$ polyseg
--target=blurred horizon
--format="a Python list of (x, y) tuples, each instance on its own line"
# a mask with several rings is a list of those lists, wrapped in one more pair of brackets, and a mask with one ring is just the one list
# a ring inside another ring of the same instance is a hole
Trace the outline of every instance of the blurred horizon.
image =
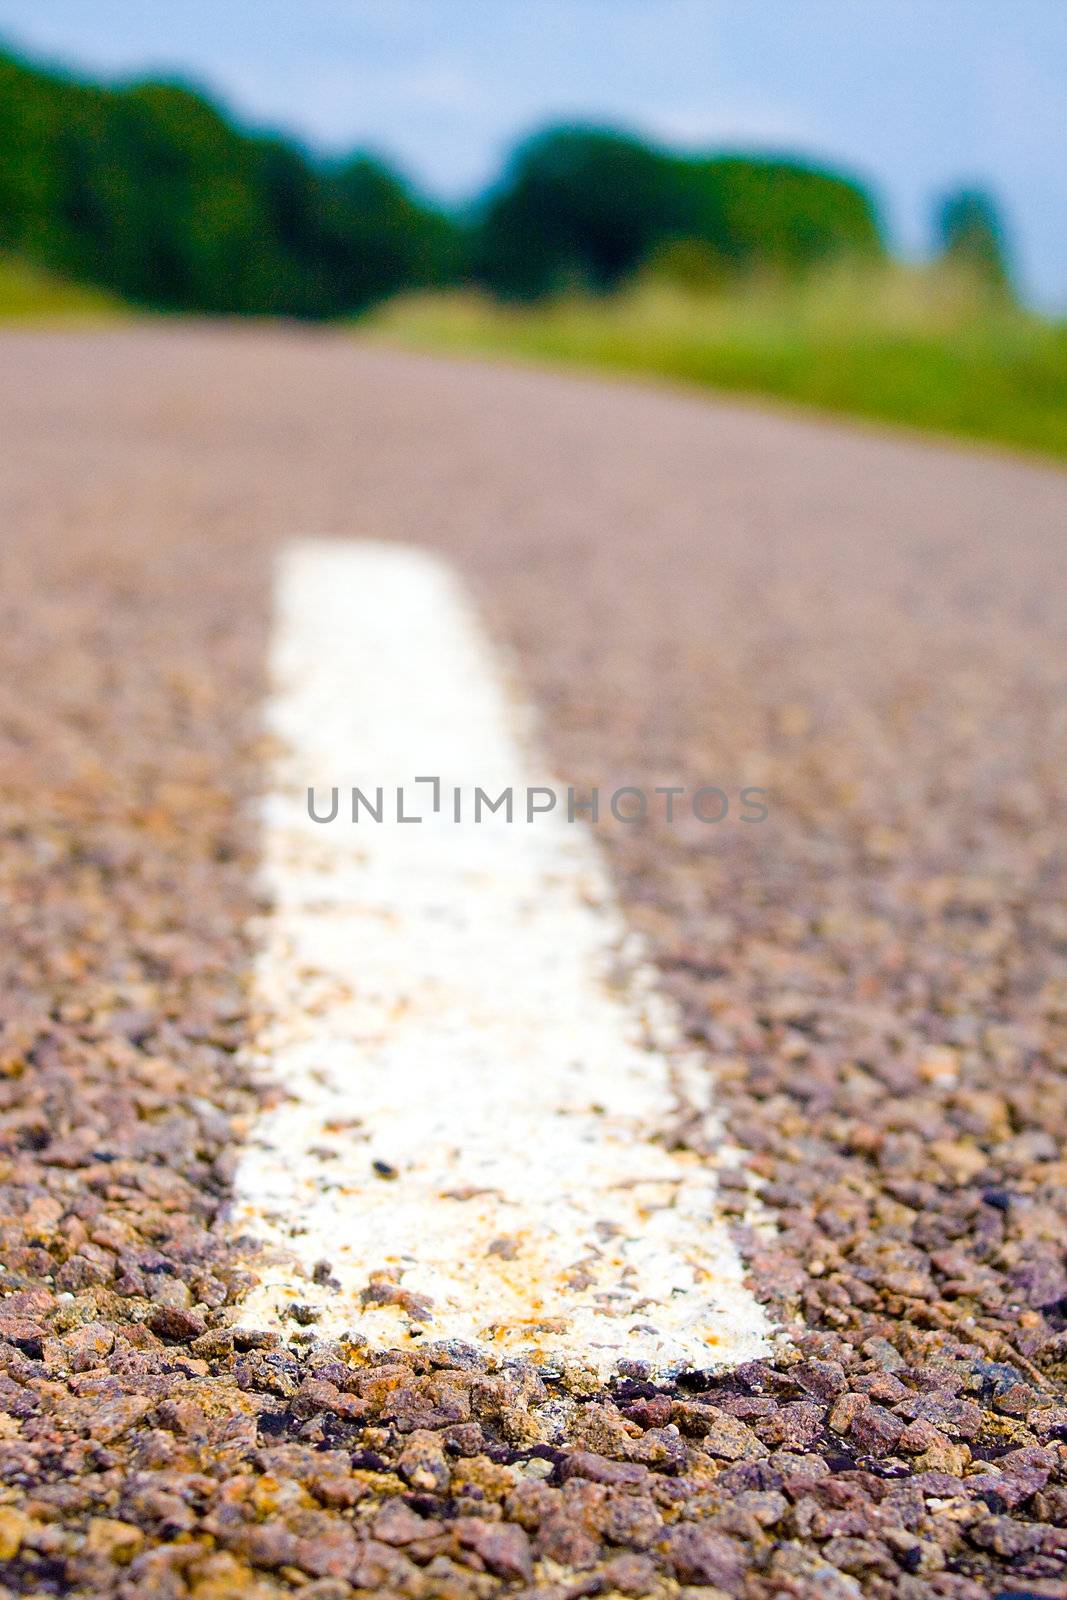
[(1059, 149), (1067, 112), (1067, 76), (1057, 73), (1057, 58), (1067, 62), (1067, 9), (1050, 0), (1023, 0), (1007, 14), (991, 0), (948, 0), (925, 10), (914, 0), (871, 0), (860, 10), (845, 0), (764, 0), (757, 10), (741, 0), (661, 0), (543, 0), (534, 13), (512, 1), (309, 0), (296, 12), (271, 0), (232, 0), (226, 10), (195, 0), (159, 16), (127, 0), (52, 0), (46, 15), (33, 0), (0, 0), (0, 44), (21, 56), (89, 77), (181, 79), (210, 97), (245, 126), (278, 130), (325, 154), (359, 149), (383, 156), (428, 195), (455, 206), (484, 190), (509, 150), (534, 129), (553, 122), (600, 123), (634, 131), (678, 150), (739, 150), (786, 155), (853, 175), (874, 191), (892, 247), (909, 259), (925, 259), (932, 250), (934, 206), (944, 192), (970, 184), (991, 190), (1002, 209), (1018, 287), (1025, 299), (1051, 312), (1067, 310), (1067, 197)]

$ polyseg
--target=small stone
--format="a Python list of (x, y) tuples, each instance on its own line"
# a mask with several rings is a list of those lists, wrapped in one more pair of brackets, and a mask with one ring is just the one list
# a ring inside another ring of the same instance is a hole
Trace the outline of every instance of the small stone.
[(565, 1482), (575, 1477), (610, 1485), (621, 1485), (644, 1484), (648, 1477), (648, 1470), (643, 1464), (618, 1462), (606, 1459), (591, 1452), (577, 1451), (567, 1456), (560, 1469), (560, 1474)]
[(713, 1407), (689, 1402), (677, 1402), (672, 1410), (672, 1417), (682, 1431), (700, 1438), (702, 1448), (711, 1456), (728, 1461), (753, 1460), (761, 1458), (768, 1453), (767, 1447), (747, 1423)]
[(320, 1320), (323, 1314), (321, 1308), (307, 1303), (295, 1303), (289, 1307), (289, 1317), (301, 1326), (309, 1326)]
[(867, 1395), (872, 1401), (891, 1406), (907, 1398), (912, 1391), (892, 1373), (880, 1371), (875, 1373), (861, 1376), (854, 1380), (853, 1386), (856, 1391)]
[(461, 1545), (473, 1551), (483, 1562), (490, 1573), (503, 1579), (529, 1581), (532, 1574), (532, 1558), (528, 1536), (522, 1528), (514, 1524), (503, 1524), (472, 1517), (460, 1517), (455, 1524), (456, 1533)]
[(1008, 1517), (996, 1515), (976, 1522), (969, 1530), (969, 1537), (974, 1544), (997, 1555), (1013, 1559), (1040, 1550), (1044, 1541), (1045, 1529), (1039, 1525), (1023, 1524)]
[(828, 1427), (833, 1431), (840, 1434), (847, 1434), (857, 1416), (871, 1404), (867, 1396), (849, 1392), (841, 1396), (832, 1407), (828, 1419)]
[(237, 1547), (254, 1565), (270, 1569), (297, 1564), (298, 1540), (281, 1519), (272, 1519), (249, 1528)]
[(46, 1355), (53, 1355), (60, 1364), (68, 1366), (72, 1372), (85, 1372), (100, 1364), (114, 1349), (115, 1337), (113, 1331), (103, 1322), (95, 1321), (83, 1325), (63, 1335), (61, 1339), (47, 1342)]
[(310, 1480), (308, 1486), (312, 1494), (324, 1505), (332, 1509), (350, 1509), (369, 1493), (367, 1486), (358, 1479), (340, 1474), (324, 1473), (318, 1475)]
[(731, 1592), (743, 1575), (745, 1560), (743, 1548), (734, 1538), (708, 1530), (692, 1523), (684, 1523), (671, 1529), (667, 1542), (668, 1552), (677, 1575), (681, 1582), (718, 1586)]
[(961, 1477), (971, 1461), (971, 1452), (967, 1445), (942, 1439), (931, 1445), (917, 1457), (916, 1465), (923, 1471), (931, 1471), (942, 1472), (954, 1477)]
[[(656, 1570), (652, 1561), (646, 1556), (627, 1553), (612, 1558), (600, 1570), (600, 1576), (608, 1590), (640, 1600), (655, 1591)], [(705, 1588), (701, 1590), (702, 1600), (711, 1600), (710, 1592)]]
[(5, 1561), (13, 1559), (18, 1553), (24, 1540), (34, 1527), (32, 1520), (23, 1513), (9, 1506), (0, 1506), (0, 1560)]
[(296, 1564), (314, 1577), (346, 1578), (350, 1575), (357, 1561), (359, 1550), (353, 1530), (346, 1521), (336, 1520), (324, 1531), (297, 1539)]
[(397, 1468), (401, 1476), (413, 1489), (426, 1493), (445, 1494), (449, 1488), (451, 1477), (450, 1467), (444, 1455), (441, 1441), (437, 1435), (427, 1430), (417, 1430), (407, 1441), (398, 1459)]
[(978, 1145), (961, 1141), (937, 1140), (930, 1145), (930, 1156), (940, 1171), (944, 1172), (950, 1180), (959, 1185), (970, 1183), (989, 1166), (989, 1158)]
[(657, 1395), (648, 1399), (644, 1399), (623, 1407), (623, 1414), (631, 1421), (644, 1430), (663, 1427), (672, 1420), (672, 1402), (667, 1395)]
[(851, 1423), (847, 1436), (865, 1453), (876, 1455), (887, 1454), (895, 1448), (903, 1432), (904, 1425), (900, 1419), (883, 1407), (871, 1404), (857, 1413)]
[(208, 1330), (204, 1316), (195, 1311), (174, 1306), (158, 1306), (147, 1319), (147, 1326), (161, 1338), (170, 1342), (186, 1343), (203, 1335)]
[(949, 1443), (947, 1439), (932, 1423), (924, 1419), (919, 1419), (908, 1424), (904, 1429), (898, 1441), (897, 1447), (903, 1454), (918, 1455), (929, 1449)]
[(873, 1337), (863, 1342), (862, 1349), (866, 1356), (885, 1371), (900, 1371), (907, 1365), (904, 1359), (889, 1341), (881, 1337)]
[(823, 1407), (812, 1401), (788, 1403), (769, 1415), (756, 1421), (755, 1430), (764, 1443), (773, 1447), (802, 1452), (812, 1444), (821, 1430), (824, 1414)]
[(118, 1565), (126, 1565), (131, 1561), (144, 1543), (144, 1535), (141, 1529), (132, 1524), (121, 1520), (99, 1517), (94, 1517), (89, 1521), (85, 1543), (86, 1553), (104, 1557)]
[(37, 1356), (41, 1354), (45, 1330), (38, 1324), (29, 1319), (21, 1317), (0, 1315), (0, 1341), (11, 1343), (24, 1350), (29, 1354)]
[(401, 1501), (395, 1500), (386, 1504), (373, 1518), (370, 1525), (371, 1536), (385, 1545), (404, 1546), (427, 1536), (429, 1532), (435, 1531), (440, 1525), (429, 1524)]
[(800, 1362), (790, 1370), (789, 1376), (815, 1400), (830, 1401), (847, 1390), (848, 1385), (844, 1370), (839, 1362), (831, 1360), (810, 1360)]

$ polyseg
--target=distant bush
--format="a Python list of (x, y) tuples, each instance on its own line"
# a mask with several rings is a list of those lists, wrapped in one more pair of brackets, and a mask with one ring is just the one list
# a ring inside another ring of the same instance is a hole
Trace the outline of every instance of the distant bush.
[(635, 139), (604, 130), (564, 129), (544, 133), (519, 148), (479, 220), (474, 251), (474, 276), (498, 293), (515, 298), (536, 298), (580, 287), (601, 291), (613, 289), (634, 273), (664, 239), (682, 231), (683, 203), (676, 162)]
[[(473, 284), (504, 300), (535, 302), (563, 295), (611, 293), (645, 276), (697, 295), (753, 280), (789, 285), (822, 268), (878, 266), (886, 257), (875, 207), (862, 185), (798, 161), (750, 156), (682, 156), (616, 130), (577, 126), (551, 127), (520, 145), (485, 200), (461, 221), (422, 201), (390, 169), (362, 154), (335, 163), (313, 158), (292, 141), (242, 130), (206, 99), (181, 83), (148, 82), (106, 88), (32, 66), (0, 51), (0, 250), (68, 280), (95, 285), (136, 304), (166, 310), (327, 318), (357, 313), (401, 290)], [(1006, 288), (1008, 281), (1000, 222), (988, 197), (967, 190), (945, 201), (938, 221), (943, 252), (968, 281)]]
[(116, 89), (95, 87), (28, 67), (10, 56), (0, 57), (0, 245), (67, 275), (103, 285), (141, 304), (164, 309), (327, 316), (355, 311), (400, 288), (445, 281), (456, 270), (459, 248), (454, 227), (443, 215), (416, 200), (390, 171), (365, 157), (334, 165), (314, 162), (291, 143), (238, 131), (209, 101), (177, 83), (143, 83)]
[(948, 265), (971, 276), (975, 281), (998, 293), (1009, 291), (1010, 279), (1005, 232), (996, 202), (982, 190), (964, 188), (945, 196), (937, 206), (936, 221), (937, 241), (942, 258)]
[(737, 269), (789, 276), (815, 264), (846, 259), (872, 261), (885, 254), (872, 198), (853, 180), (794, 161), (736, 156), (680, 162), (688, 202), (687, 233), (708, 243), (726, 262)]
[(673, 241), (684, 240), (703, 246), (726, 270), (791, 274), (817, 261), (845, 256), (877, 257), (884, 251), (872, 202), (860, 187), (844, 178), (793, 162), (747, 157), (692, 158), (675, 155), (609, 130), (565, 126), (547, 131), (520, 147), (483, 209), (476, 234), (474, 278), (505, 298), (539, 299), (572, 289), (609, 290), (620, 285)]

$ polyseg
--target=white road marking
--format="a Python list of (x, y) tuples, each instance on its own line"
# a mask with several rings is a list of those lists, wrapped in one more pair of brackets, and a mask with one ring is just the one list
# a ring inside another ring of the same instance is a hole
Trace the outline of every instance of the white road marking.
[[(658, 1137), (676, 1115), (689, 1071), (672, 1015), (629, 945), (590, 828), (559, 813), (508, 823), (502, 813), (470, 821), (476, 784), (492, 795), (546, 781), (531, 762), (528, 718), (510, 696), (474, 613), (447, 566), (412, 547), (306, 540), (287, 547), (278, 566), (268, 725), (276, 752), (263, 817), (264, 884), (272, 905), (254, 981), (263, 1018), (252, 1057), (288, 1095), (257, 1124), (237, 1172), (234, 1226), (270, 1247), (244, 1320), (293, 1330), (293, 1307), (323, 1335), (353, 1330), (387, 1348), (456, 1337), (503, 1356), (523, 1352), (549, 1365), (573, 1359), (606, 1374), (621, 1360), (648, 1362), (656, 1371), (727, 1366), (768, 1352), (772, 1328), (749, 1290), (727, 1228), (716, 1216), (716, 1184), (708, 1160)], [(350, 786), (385, 799), (384, 820), (351, 822)], [(395, 786), (421, 798), (419, 824), (395, 822)], [(338, 786), (338, 819), (318, 824), (308, 816), (308, 785), (323, 816)], [(434, 816), (430, 785), (411, 786), (420, 775), (442, 778), (441, 811)], [(453, 821), (452, 791), (462, 790), (464, 822)]]

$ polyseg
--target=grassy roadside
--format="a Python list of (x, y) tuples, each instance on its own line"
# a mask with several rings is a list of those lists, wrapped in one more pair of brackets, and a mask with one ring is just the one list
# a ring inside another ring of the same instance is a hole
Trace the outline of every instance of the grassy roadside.
[[(1067, 460), (1067, 324), (1045, 321), (937, 272), (889, 268), (867, 277), (841, 272), (793, 286), (763, 284), (717, 291), (656, 279), (608, 300), (576, 296), (535, 307), (507, 306), (469, 292), (405, 296), (388, 303), (357, 325), (368, 334), (419, 348), (567, 363), (677, 380), (725, 392), (770, 397), (831, 412), (1005, 445)], [(16, 257), (0, 254), (0, 324), (92, 323), (132, 314), (121, 300), (103, 291), (74, 284)]]
[(760, 285), (717, 293), (652, 281), (610, 301), (575, 297), (536, 307), (507, 307), (469, 293), (404, 297), (384, 307), (364, 324), (376, 335), (422, 348), (567, 362), (674, 379), (735, 393), (768, 396), (842, 415), (873, 419), (1067, 458), (1067, 324), (1047, 322), (941, 274), (894, 268), (872, 277), (834, 273), (795, 287)]
[(75, 284), (16, 257), (0, 254), (0, 323), (43, 322), (75, 320), (98, 321), (128, 313), (121, 301), (103, 291)]

